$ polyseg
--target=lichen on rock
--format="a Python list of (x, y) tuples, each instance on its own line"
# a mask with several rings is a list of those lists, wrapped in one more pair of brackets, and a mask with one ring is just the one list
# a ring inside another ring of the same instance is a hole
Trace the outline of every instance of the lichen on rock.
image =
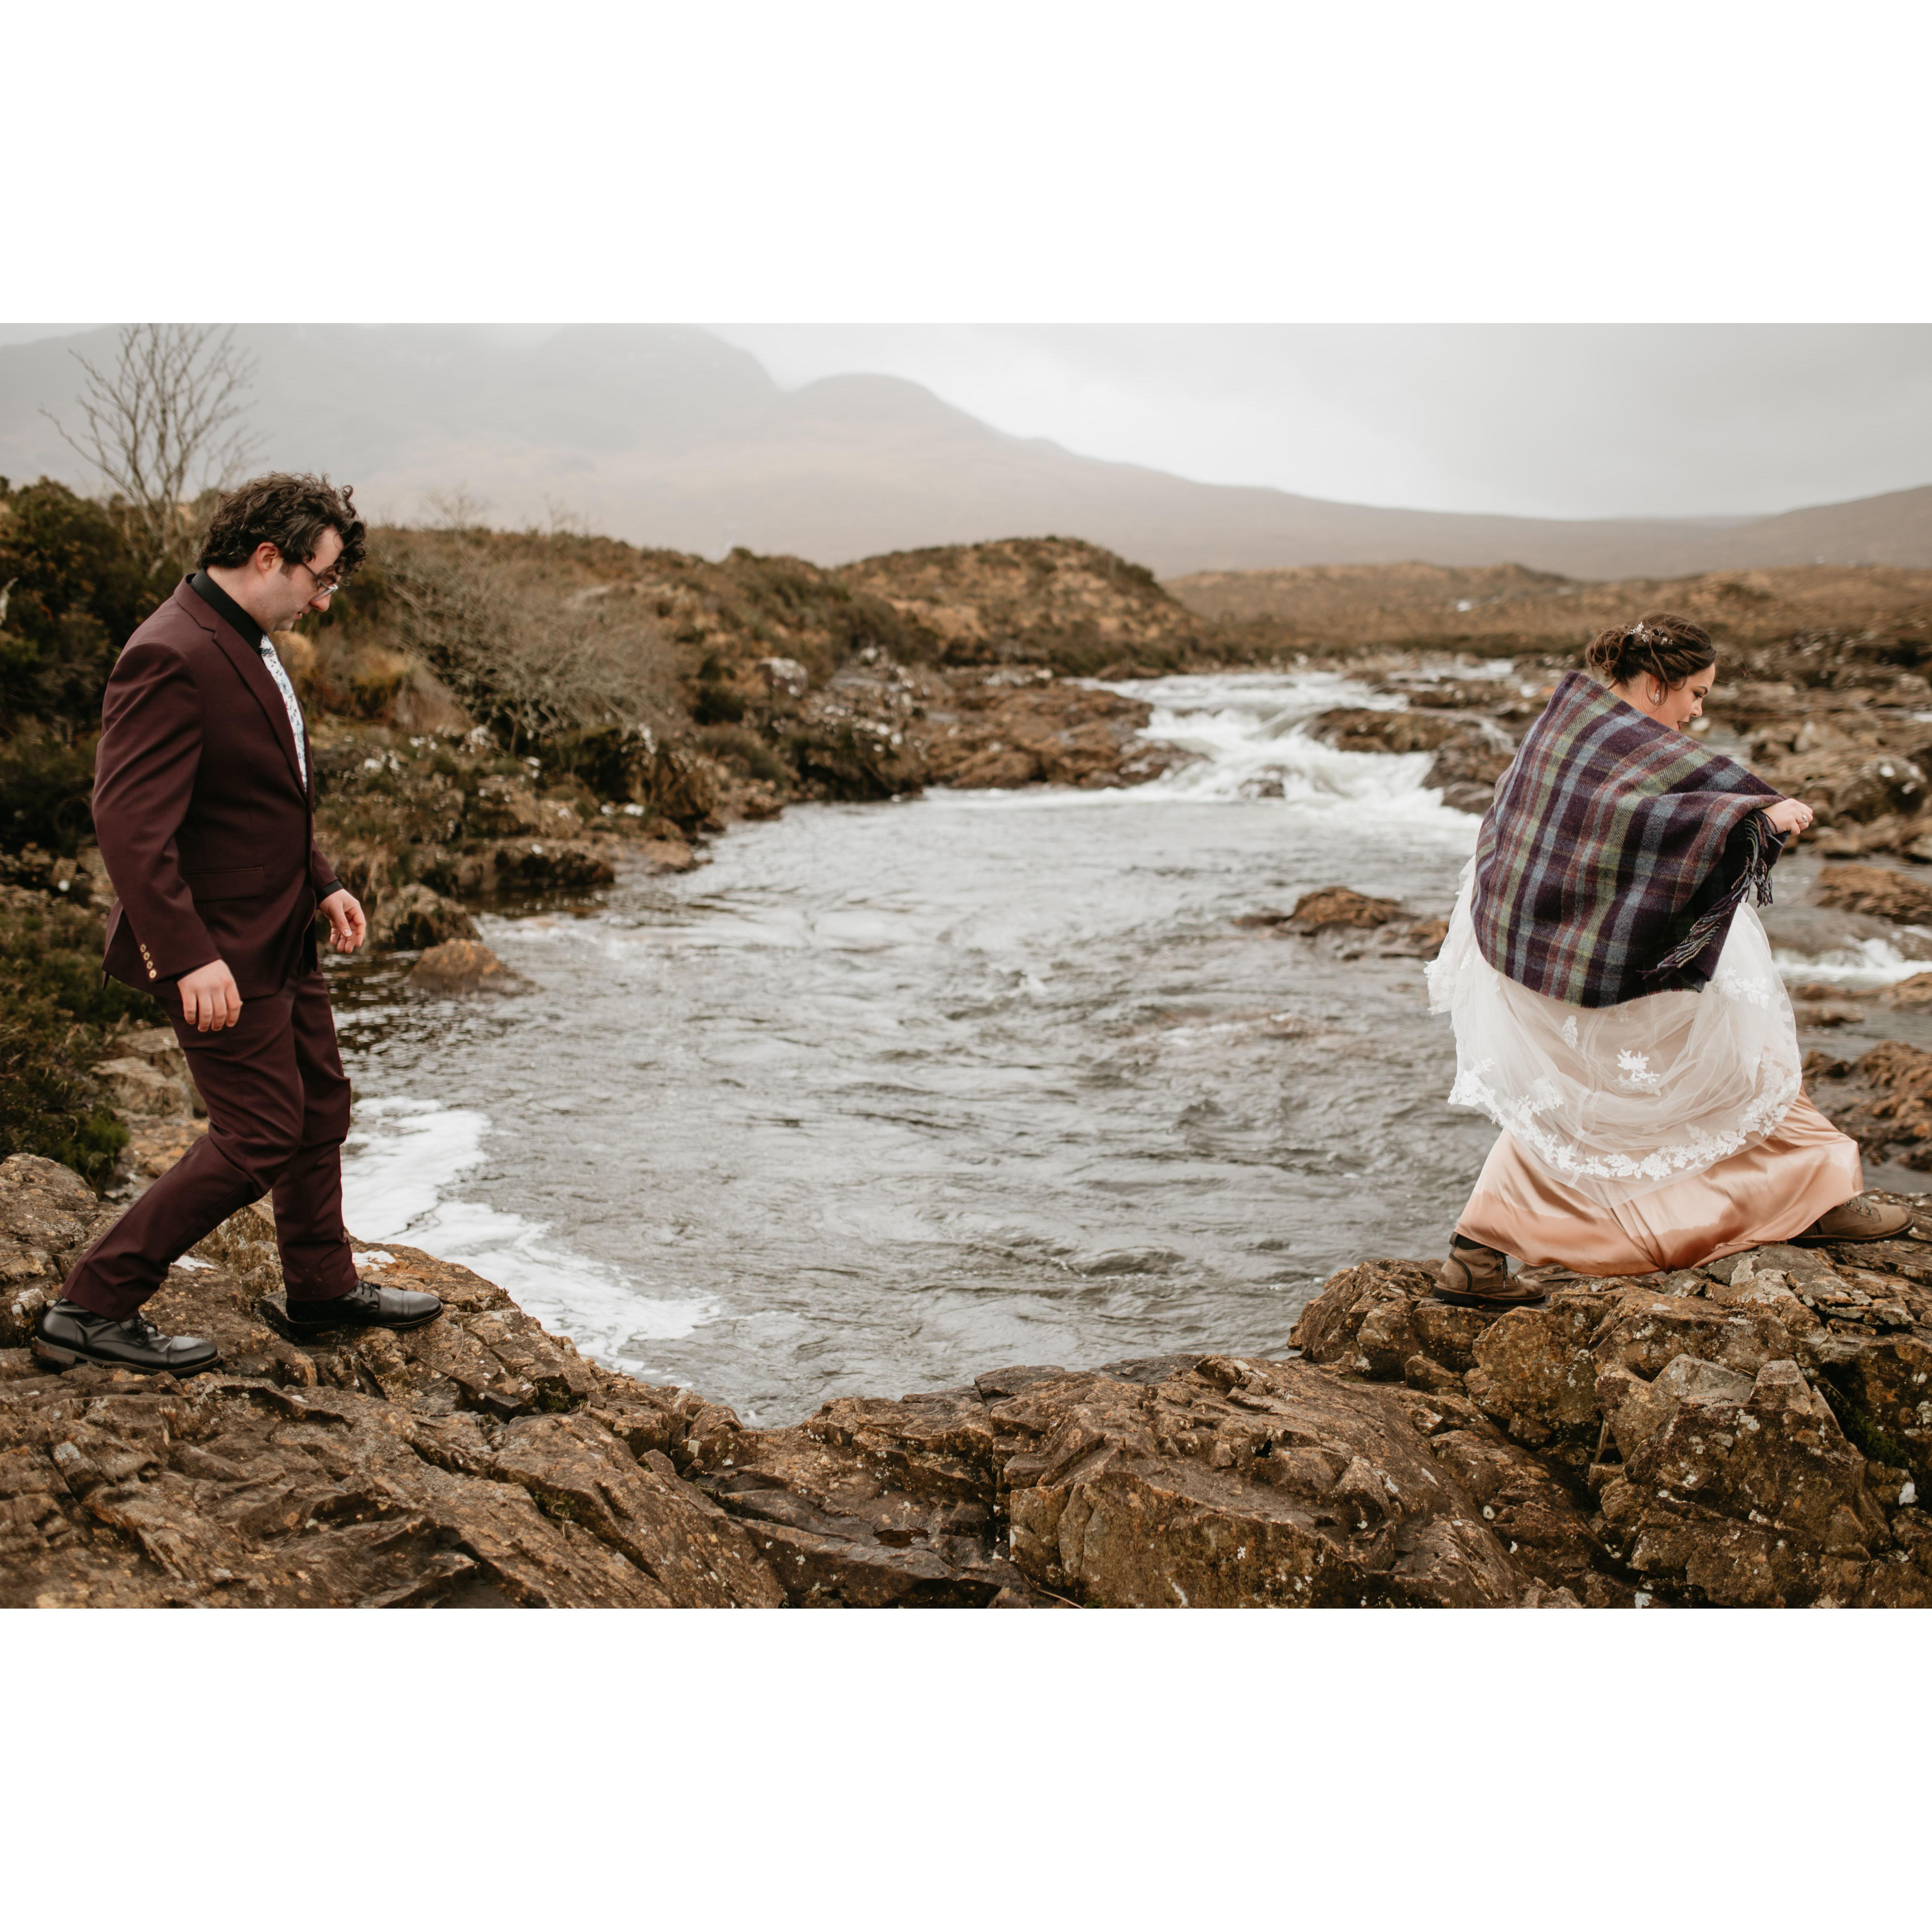
[[(1586, 1600), (1626, 1600), (1633, 1586), (1658, 1601), (1733, 1605), (1932, 1604), (1932, 1538), (1917, 1504), (1932, 1469), (1932, 1403), (1914, 1378), (1932, 1375), (1932, 1272), (1916, 1240), (1816, 1250), (1774, 1245), (1669, 1275), (1594, 1281), (1554, 1269), (1532, 1271), (1549, 1291), (1545, 1304), (1496, 1314), (1459, 1310), (1448, 1332), (1420, 1263), (1371, 1263), (1336, 1276), (1302, 1317), (1294, 1338), (1331, 1373), (1462, 1391), (1492, 1430), (1532, 1458), (1549, 1480), (1546, 1507), (1600, 1552), (1576, 1593)], [(1418, 1351), (1396, 1369), (1394, 1356), (1413, 1338)]]

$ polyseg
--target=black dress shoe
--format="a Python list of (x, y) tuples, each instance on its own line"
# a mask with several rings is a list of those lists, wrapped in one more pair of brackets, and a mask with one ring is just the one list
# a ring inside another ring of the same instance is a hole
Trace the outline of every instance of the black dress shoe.
[(107, 1318), (63, 1298), (43, 1311), (32, 1333), (32, 1347), (37, 1356), (65, 1368), (80, 1362), (126, 1369), (143, 1373), (167, 1372), (179, 1376), (193, 1375), (215, 1365), (220, 1356), (217, 1344), (202, 1338), (166, 1336), (138, 1312), (124, 1318)]
[(440, 1298), (430, 1293), (394, 1288), (359, 1280), (356, 1288), (344, 1296), (318, 1300), (286, 1300), (286, 1318), (292, 1328), (307, 1332), (339, 1328), (378, 1328), (395, 1330), (413, 1329), (436, 1320), (443, 1310)]

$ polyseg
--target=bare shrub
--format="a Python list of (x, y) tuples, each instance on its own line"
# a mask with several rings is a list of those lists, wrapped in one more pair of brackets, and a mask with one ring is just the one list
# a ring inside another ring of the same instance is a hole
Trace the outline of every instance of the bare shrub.
[(491, 540), (454, 521), (442, 531), (381, 531), (378, 538), (391, 610), (400, 643), (421, 656), (470, 712), (520, 750), (559, 731), (628, 724), (644, 718), (668, 653), (652, 613), (634, 585), (586, 583), (567, 550), (543, 541)]

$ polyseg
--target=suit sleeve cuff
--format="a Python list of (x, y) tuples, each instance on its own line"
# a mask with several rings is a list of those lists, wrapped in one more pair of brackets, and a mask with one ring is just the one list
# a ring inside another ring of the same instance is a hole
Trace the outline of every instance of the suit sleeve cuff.
[(142, 948), (142, 958), (148, 968), (150, 978), (159, 980), (177, 980), (207, 964), (220, 962), (220, 955), (210, 944), (206, 950), (184, 949), (181, 956), (154, 956), (148, 949)]

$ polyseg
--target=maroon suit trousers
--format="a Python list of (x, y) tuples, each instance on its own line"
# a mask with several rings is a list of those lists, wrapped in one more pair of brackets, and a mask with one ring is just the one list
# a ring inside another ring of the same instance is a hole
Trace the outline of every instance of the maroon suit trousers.
[(220, 1031), (200, 1032), (182, 1020), (178, 992), (172, 980), (157, 984), (154, 992), (167, 1010), (208, 1111), (209, 1131), (148, 1189), (77, 1262), (64, 1284), (66, 1298), (97, 1313), (118, 1318), (128, 1316), (162, 1286), (172, 1263), (237, 1210), (272, 1192), (285, 1285), (292, 1298), (326, 1299), (349, 1292), (357, 1284), (352, 1254), (343, 1225), (340, 1151), (350, 1122), (350, 1085), (341, 1066), (330, 1003), (322, 973), (300, 974), (272, 994), (245, 1000), (238, 1022)]

